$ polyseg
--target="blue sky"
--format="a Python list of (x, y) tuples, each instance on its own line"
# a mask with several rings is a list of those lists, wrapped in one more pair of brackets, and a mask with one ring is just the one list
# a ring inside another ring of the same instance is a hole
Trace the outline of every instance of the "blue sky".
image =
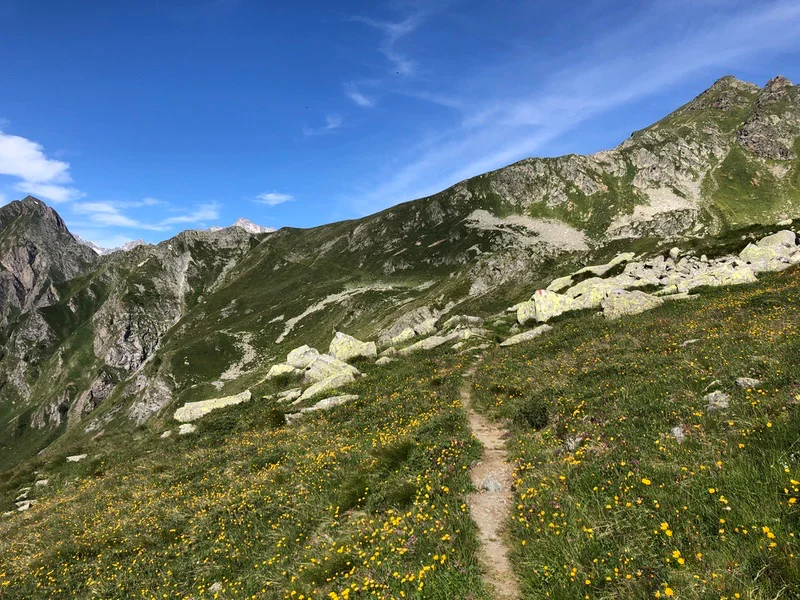
[(612, 147), (704, 90), (721, 76), (729, 73), (761, 85), (776, 74), (800, 79), (800, 2), (783, 0), (662, 0), (642, 1), (458, 0), (345, 2), (236, 0), (92, 1), (0, 0), (0, 204), (32, 193), (56, 207), (73, 231), (106, 247), (137, 238), (158, 242), (184, 229), (229, 224), (241, 216), (270, 227), (309, 226), (363, 215), (440, 190), (462, 179), (527, 157), (591, 152)]

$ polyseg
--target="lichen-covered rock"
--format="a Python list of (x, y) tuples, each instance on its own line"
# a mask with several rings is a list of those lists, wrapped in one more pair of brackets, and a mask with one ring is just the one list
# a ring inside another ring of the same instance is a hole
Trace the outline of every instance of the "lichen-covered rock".
[(307, 382), (316, 383), (335, 376), (343, 374), (349, 374), (353, 377), (359, 373), (358, 369), (347, 363), (335, 357), (325, 354), (319, 354), (308, 366), (305, 371), (305, 379)]
[(617, 290), (606, 297), (601, 303), (604, 316), (608, 319), (615, 319), (622, 316), (638, 314), (662, 305), (664, 301), (662, 299), (640, 291), (635, 291), (631, 292), (622, 290)]
[(706, 412), (712, 412), (720, 410), (728, 409), (730, 405), (730, 397), (724, 392), (717, 390), (706, 395), (703, 399), (706, 403)]
[(608, 280), (595, 277), (583, 281), (568, 289), (564, 294), (573, 300), (573, 309), (586, 309), (597, 308), (605, 297), (614, 290), (621, 289), (620, 284), (613, 278)]
[(747, 389), (755, 389), (761, 387), (762, 381), (758, 379), (746, 377), (741, 377), (736, 379), (736, 383), (741, 387)]
[(500, 346), (506, 347), (529, 341), (538, 337), (543, 333), (553, 330), (552, 326), (544, 324), (534, 328), (534, 329), (512, 336), (500, 343)]
[(295, 388), (288, 390), (284, 391), (277, 394), (277, 402), (290, 402), (295, 400), (299, 398), (302, 394), (302, 388)]
[(554, 280), (547, 286), (546, 291), (559, 292), (573, 285), (574, 280), (573, 280), (572, 276), (564, 276)]
[(709, 286), (713, 287), (731, 285), (738, 285), (756, 282), (757, 279), (753, 270), (750, 266), (746, 265), (733, 266), (729, 263), (715, 265), (689, 278), (684, 280), (677, 284), (677, 292), (681, 293), (685, 293), (697, 287)]
[(414, 330), (417, 336), (428, 336), (433, 334), (437, 331), (436, 324), (438, 320), (437, 318), (430, 318), (414, 326)]
[(575, 308), (574, 302), (570, 297), (545, 290), (539, 289), (532, 297), (530, 301), (521, 303), (518, 307), (517, 314), (517, 319), (521, 326), (534, 321), (541, 323), (545, 322), (552, 318), (560, 315)]
[(376, 359), (377, 355), (377, 347), (375, 342), (363, 342), (353, 337), (341, 332), (336, 332), (334, 339), (330, 342), (329, 353), (330, 355), (342, 361), (348, 361), (358, 358)]
[(188, 435), (193, 433), (197, 431), (197, 427), (190, 423), (184, 423), (179, 426), (178, 430), (178, 434), (183, 436), (184, 435)]
[(416, 337), (417, 334), (413, 328), (409, 327), (404, 329), (397, 335), (391, 338), (391, 344), (394, 346), (400, 345), (405, 343)]
[(351, 372), (342, 372), (322, 380), (318, 381), (306, 389), (298, 400), (303, 401), (312, 398), (347, 385), (355, 380), (355, 374)]
[(308, 367), (319, 354), (318, 350), (307, 345), (304, 345), (289, 352), (286, 363), (291, 366), (297, 369), (304, 369)]
[(457, 328), (466, 328), (479, 327), (483, 325), (484, 319), (480, 317), (465, 315), (456, 315), (446, 320), (442, 326), (442, 331), (448, 331)]
[(272, 380), (277, 378), (298, 376), (302, 371), (289, 364), (280, 363), (272, 366), (266, 376), (266, 380)]
[(187, 403), (176, 411), (174, 415), (174, 420), (184, 423), (192, 422), (204, 416), (217, 409), (250, 401), (251, 397), (251, 393), (248, 389), (236, 395), (202, 401)]
[(328, 410), (334, 407), (339, 406), (351, 401), (357, 400), (360, 396), (351, 394), (330, 397), (319, 401), (313, 406), (301, 409), (300, 412), (285, 414), (287, 423), (291, 423), (306, 414), (322, 410)]

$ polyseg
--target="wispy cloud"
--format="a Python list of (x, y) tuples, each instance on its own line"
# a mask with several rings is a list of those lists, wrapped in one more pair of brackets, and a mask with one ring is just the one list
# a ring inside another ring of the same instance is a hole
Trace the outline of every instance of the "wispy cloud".
[(341, 127), (343, 123), (343, 118), (337, 114), (330, 114), (325, 116), (325, 124), (320, 127), (314, 128), (306, 126), (302, 129), (305, 136), (310, 137), (331, 133)]
[(93, 226), (124, 228), (136, 230), (155, 231), (167, 231), (178, 225), (202, 224), (219, 218), (219, 207), (218, 203), (200, 204), (182, 214), (153, 221), (148, 221), (141, 218), (135, 218), (123, 212), (123, 208), (138, 208), (152, 205), (153, 198), (147, 198), (140, 202), (117, 203), (113, 202), (79, 202), (72, 205), (73, 212), (85, 218), (87, 222)]
[[(359, 195), (348, 200), (362, 214), (402, 201), (434, 193), (460, 180), (540, 152), (549, 144), (589, 119), (658, 93), (700, 74), (719, 76), (740, 66), (744, 61), (764, 57), (790, 49), (800, 49), (795, 33), (800, 29), (800, 3), (786, 0), (736, 4), (736, 9), (707, 15), (708, 8), (679, 0), (685, 11), (675, 11), (673, 2), (656, 2), (608, 35), (586, 41), (586, 47), (570, 49), (570, 57), (553, 57), (553, 64), (562, 64), (546, 78), (528, 82), (508, 77), (508, 64), (485, 68), (455, 89), (414, 94), (424, 99), (443, 98), (454, 114), (449, 126), (428, 132), (428, 137), (404, 154), (388, 172), (375, 173), (375, 185), (364, 184)], [(531, 59), (523, 54), (512, 61), (518, 73), (532, 68)], [(664, 23), (672, 19), (674, 29), (661, 34)], [(691, 26), (702, 16), (703, 27)], [(585, 57), (576, 62), (574, 55)]]
[(378, 49), (390, 63), (393, 72), (398, 75), (409, 76), (415, 73), (416, 64), (407, 54), (398, 49), (399, 42), (414, 32), (422, 23), (427, 13), (423, 11), (418, 11), (399, 21), (383, 21), (367, 17), (357, 16), (351, 19), (379, 30), (383, 36)]
[(69, 171), (69, 163), (47, 157), (41, 144), (20, 136), (8, 134), (0, 130), (0, 175), (10, 176), (19, 180), (14, 184), (14, 188), (21, 192), (38, 196), (56, 203), (64, 202), (82, 197), (82, 193), (74, 187), (69, 186), (72, 180)]
[(365, 108), (371, 108), (375, 106), (375, 100), (365, 95), (353, 84), (345, 84), (345, 93), (350, 99), (358, 105)]
[(273, 192), (259, 194), (254, 200), (255, 202), (268, 205), (269, 206), (276, 206), (295, 199), (292, 195), (273, 191)]

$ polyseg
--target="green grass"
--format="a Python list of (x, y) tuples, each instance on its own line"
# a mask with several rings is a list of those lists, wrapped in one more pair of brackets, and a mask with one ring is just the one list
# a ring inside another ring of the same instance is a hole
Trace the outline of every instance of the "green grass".
[[(794, 597), (800, 588), (800, 512), (796, 504), (800, 491), (800, 379), (793, 366), (800, 363), (799, 270), (763, 277), (760, 283), (737, 288), (705, 290), (700, 300), (669, 304), (645, 314), (611, 323), (591, 315), (562, 320), (553, 332), (528, 345), (489, 352), (474, 381), (477, 402), (490, 412), (512, 422), (511, 455), (517, 463), (515, 513), (509, 525), (514, 561), (527, 598), (651, 598), (672, 592), (677, 599)], [(707, 389), (723, 389), (732, 397), (730, 410), (707, 413), (703, 399)], [(741, 376), (763, 379), (762, 390), (745, 391), (734, 383)], [(681, 425), (687, 439), (680, 445), (669, 432)], [(583, 438), (573, 452), (565, 444)]]
[[(165, 598), (214, 597), (207, 589), (218, 581), (223, 587), (220, 598), (296, 598), (363, 597), (486, 598), (475, 559), (476, 537), (464, 503), (471, 486), (466, 468), (478, 455), (457, 398), (464, 366), (455, 358), (442, 355), (380, 368), (345, 391), (360, 394), (361, 399), (323, 414), (309, 415), (290, 427), (281, 425), (281, 407), (261, 399), (203, 417), (196, 435), (160, 439), (161, 428), (153, 426), (70, 446), (27, 465), (30, 470), (16, 473), (14, 490), (7, 488), (3, 508), (8, 509), (13, 491), (37, 477), (49, 477), (49, 486), (36, 490), (40, 502), (28, 512), (0, 520), (0, 596), (4, 598), (141, 597)], [(66, 454), (88, 452), (85, 462), (65, 464)]]

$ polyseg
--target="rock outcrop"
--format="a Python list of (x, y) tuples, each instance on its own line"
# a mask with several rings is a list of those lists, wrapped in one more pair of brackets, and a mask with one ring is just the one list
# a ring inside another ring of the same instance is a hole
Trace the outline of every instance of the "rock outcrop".
[(215, 410), (226, 407), (240, 404), (245, 402), (249, 402), (251, 398), (251, 392), (247, 390), (237, 395), (202, 401), (187, 403), (176, 411), (174, 415), (174, 419), (183, 423), (189, 423), (197, 420)]
[(341, 332), (336, 332), (334, 339), (330, 342), (329, 354), (335, 358), (345, 362), (360, 358), (373, 359), (377, 359), (377, 347), (375, 342), (362, 342), (353, 337)]

